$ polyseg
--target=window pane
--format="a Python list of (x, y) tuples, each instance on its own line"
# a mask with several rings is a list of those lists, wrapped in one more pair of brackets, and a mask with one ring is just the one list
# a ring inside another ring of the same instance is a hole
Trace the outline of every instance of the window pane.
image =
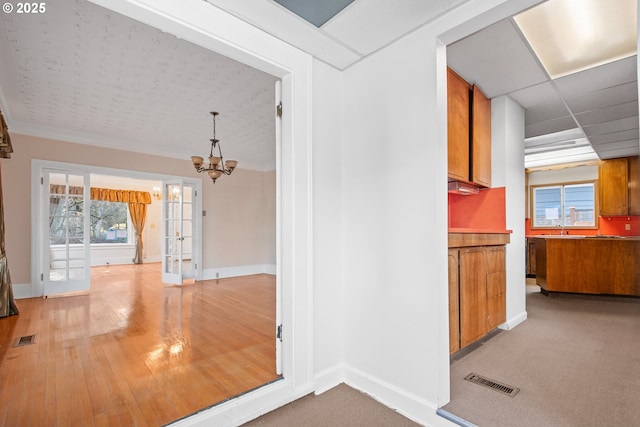
[(543, 187), (534, 189), (534, 226), (555, 226), (560, 225), (561, 211), (561, 187), (558, 186), (554, 187)]
[(128, 233), (127, 229), (128, 217), (128, 212), (127, 203), (92, 200), (90, 209), (91, 219), (90, 229), (91, 236), (90, 243), (128, 243)]
[(564, 186), (564, 226), (595, 226), (594, 187), (592, 183), (587, 184), (569, 185)]

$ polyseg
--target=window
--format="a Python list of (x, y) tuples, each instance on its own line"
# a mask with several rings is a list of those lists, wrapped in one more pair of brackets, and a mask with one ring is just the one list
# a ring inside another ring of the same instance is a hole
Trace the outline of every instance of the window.
[(595, 187), (593, 182), (583, 183), (533, 187), (533, 227), (560, 227), (564, 228), (595, 227)]
[(127, 203), (121, 202), (114, 202), (98, 200), (92, 200), (90, 207), (90, 238), (91, 244), (102, 243), (111, 244), (116, 243), (125, 244), (130, 242), (129, 229), (130, 231), (128, 208)]

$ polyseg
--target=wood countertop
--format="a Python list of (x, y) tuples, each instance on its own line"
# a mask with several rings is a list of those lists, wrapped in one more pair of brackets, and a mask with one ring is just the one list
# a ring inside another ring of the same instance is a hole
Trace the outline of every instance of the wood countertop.
[(467, 232), (452, 232), (453, 229), (449, 229), (448, 238), (448, 248), (462, 247), (485, 246), (489, 246), (504, 245), (510, 243), (510, 230), (495, 231), (489, 232), (485, 231)]

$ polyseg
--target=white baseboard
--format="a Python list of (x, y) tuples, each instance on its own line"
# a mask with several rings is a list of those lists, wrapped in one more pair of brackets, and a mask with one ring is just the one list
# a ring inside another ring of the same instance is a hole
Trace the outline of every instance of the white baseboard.
[(331, 389), (340, 384), (345, 382), (344, 373), (344, 365), (341, 364), (336, 366), (322, 371), (316, 374), (314, 379), (315, 385), (315, 390), (314, 392), (316, 395), (321, 394)]
[(527, 313), (528, 312), (524, 311), (516, 315), (506, 321), (506, 322), (499, 326), (499, 329), (508, 330), (510, 330), (514, 328), (527, 319)]
[(20, 299), (29, 298), (33, 297), (32, 292), (32, 285), (29, 283), (25, 284), (12, 284), (13, 292), (15, 300), (16, 299)]
[(276, 266), (274, 265), (262, 264), (264, 265), (258, 265), (238, 266), (230, 267), (212, 268), (203, 270), (203, 276), (202, 280), (210, 280), (218, 278), (228, 278), (235, 277), (258, 274), (276, 274)]
[(437, 414), (438, 409), (437, 405), (418, 396), (407, 392), (382, 380), (381, 380), (349, 366), (345, 366), (344, 370), (345, 380), (346, 384), (368, 395), (382, 404), (392, 409), (406, 417), (422, 425), (431, 426), (454, 426), (455, 424)]
[[(95, 256), (91, 258), (91, 267), (95, 266), (114, 265), (120, 265), (133, 264), (133, 257), (128, 256), (114, 257), (95, 257)], [(161, 256), (153, 256), (149, 257), (144, 257), (143, 263), (160, 263), (162, 260)]]

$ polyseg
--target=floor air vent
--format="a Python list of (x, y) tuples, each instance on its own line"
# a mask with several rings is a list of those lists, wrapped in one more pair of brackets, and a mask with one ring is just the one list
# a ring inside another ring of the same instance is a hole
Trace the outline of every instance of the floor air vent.
[(472, 373), (463, 378), (466, 380), (489, 388), (507, 395), (513, 397), (521, 390), (515, 387), (503, 384), (481, 376), (474, 373)]
[(29, 335), (27, 336), (23, 336), (17, 339), (14, 344), (14, 347), (18, 347), (33, 344), (35, 343), (35, 335)]

